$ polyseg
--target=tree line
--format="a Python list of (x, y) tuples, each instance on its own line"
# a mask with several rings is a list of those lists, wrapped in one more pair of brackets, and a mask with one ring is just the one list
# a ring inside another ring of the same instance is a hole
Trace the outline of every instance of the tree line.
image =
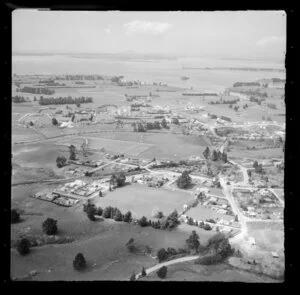
[(76, 105), (83, 103), (91, 103), (93, 102), (93, 98), (91, 97), (80, 97), (72, 98), (71, 96), (65, 97), (56, 97), (58, 98), (52, 97), (46, 98), (42, 96), (41, 95), (39, 102), (40, 105), (48, 105), (55, 104), (53, 105), (68, 104), (78, 104)]
[(226, 152), (216, 151), (214, 148), (212, 152), (210, 150), (207, 146), (203, 153), (204, 158), (207, 159), (211, 159), (213, 161), (219, 161), (221, 160), (225, 162), (226, 163), (228, 161), (227, 157), (227, 153)]
[(22, 92), (34, 94), (40, 94), (51, 95), (55, 93), (55, 91), (51, 89), (42, 87), (34, 87), (24, 86), (26, 87), (16, 89), (17, 92)]

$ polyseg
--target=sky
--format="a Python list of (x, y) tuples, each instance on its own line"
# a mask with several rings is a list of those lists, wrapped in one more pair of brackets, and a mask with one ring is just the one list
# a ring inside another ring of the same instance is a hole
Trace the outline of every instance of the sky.
[(120, 53), (132, 51), (145, 54), (157, 54), (183, 56), (209, 56), (231, 58), (253, 58), (280, 59), (284, 58), (286, 45), (286, 15), (284, 11), (246, 11), (186, 12), (156, 12), (84, 11), (43, 11), (27, 9), (18, 9), (13, 12), (12, 19), (12, 53)]

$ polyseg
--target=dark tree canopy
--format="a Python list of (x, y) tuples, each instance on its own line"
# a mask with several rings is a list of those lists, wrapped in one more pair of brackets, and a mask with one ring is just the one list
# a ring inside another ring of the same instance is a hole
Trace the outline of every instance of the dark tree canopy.
[(190, 185), (192, 181), (188, 171), (183, 171), (181, 176), (176, 180), (177, 185), (179, 188), (186, 189)]
[(192, 250), (196, 250), (198, 249), (200, 245), (198, 233), (197, 235), (196, 231), (192, 231), (192, 233), (186, 241), (187, 247)]
[(67, 161), (66, 157), (62, 156), (58, 156), (56, 159), (56, 163), (58, 168), (60, 168), (64, 167)]
[(142, 217), (138, 220), (138, 224), (143, 227), (147, 226), (148, 225), (148, 221), (146, 217), (144, 216)]
[(72, 160), (76, 160), (76, 147), (74, 145), (70, 145), (69, 148), (69, 159)]
[(55, 220), (51, 218), (47, 218), (42, 224), (42, 228), (44, 233), (48, 235), (54, 235), (56, 234), (58, 229), (57, 226), (57, 220)]
[(161, 262), (165, 260), (168, 256), (168, 255), (167, 251), (163, 248), (159, 249), (157, 253), (158, 261)]
[(143, 267), (141, 272), (141, 276), (145, 277), (147, 275), (144, 267)]
[(128, 223), (132, 221), (132, 213), (129, 211), (125, 213), (123, 219), (124, 222), (128, 222)]
[(204, 158), (207, 159), (210, 157), (210, 151), (209, 147), (206, 147), (206, 148), (203, 153)]
[(11, 209), (11, 223), (16, 223), (20, 221), (20, 215), (16, 209)]
[(17, 245), (17, 250), (19, 253), (19, 254), (23, 255), (27, 255), (30, 251), (30, 243), (28, 239), (24, 238), (20, 240)]
[(168, 267), (164, 266), (160, 268), (157, 272), (158, 277), (162, 279), (164, 279), (166, 277), (167, 273), (167, 268)]
[(84, 255), (82, 253), (78, 253), (75, 257), (74, 261), (73, 262), (73, 266), (76, 270), (80, 271), (85, 269), (87, 265), (86, 266), (86, 261)]

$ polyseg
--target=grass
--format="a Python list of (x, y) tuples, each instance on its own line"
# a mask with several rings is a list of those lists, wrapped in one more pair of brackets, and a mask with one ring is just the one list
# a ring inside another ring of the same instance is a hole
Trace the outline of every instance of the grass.
[(230, 221), (230, 220), (234, 219), (234, 216), (226, 215), (218, 213), (217, 212), (205, 207), (201, 205), (197, 205), (199, 206), (193, 208), (188, 211), (187, 211), (186, 215), (193, 218), (197, 220), (205, 220), (211, 218), (215, 219), (217, 218), (226, 220)]
[(95, 200), (98, 206), (104, 207), (109, 206), (117, 207), (124, 213), (129, 210), (132, 212), (133, 216), (140, 217), (144, 215), (148, 218), (152, 218), (152, 211), (156, 209), (163, 212), (166, 215), (173, 211), (174, 209), (181, 210), (184, 204), (192, 200), (193, 200), (193, 195), (184, 192), (174, 191), (170, 191), (165, 189), (161, 189), (151, 188), (145, 185), (140, 185), (129, 185), (122, 188), (119, 188), (112, 192), (109, 192), (104, 198), (100, 198)]

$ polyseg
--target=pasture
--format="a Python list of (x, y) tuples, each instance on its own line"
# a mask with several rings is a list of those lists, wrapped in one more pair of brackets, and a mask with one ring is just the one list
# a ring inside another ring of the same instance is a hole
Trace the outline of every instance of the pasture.
[(181, 210), (184, 204), (193, 200), (193, 195), (183, 192), (175, 191), (171, 191), (164, 189), (151, 188), (145, 185), (134, 184), (119, 188), (114, 191), (108, 193), (105, 197), (96, 199), (95, 203), (103, 208), (109, 206), (116, 207), (120, 209), (124, 213), (129, 210), (132, 212), (133, 216), (138, 218), (144, 215), (148, 218), (152, 218), (152, 211), (157, 210), (161, 211), (166, 215), (170, 214), (174, 209)]

